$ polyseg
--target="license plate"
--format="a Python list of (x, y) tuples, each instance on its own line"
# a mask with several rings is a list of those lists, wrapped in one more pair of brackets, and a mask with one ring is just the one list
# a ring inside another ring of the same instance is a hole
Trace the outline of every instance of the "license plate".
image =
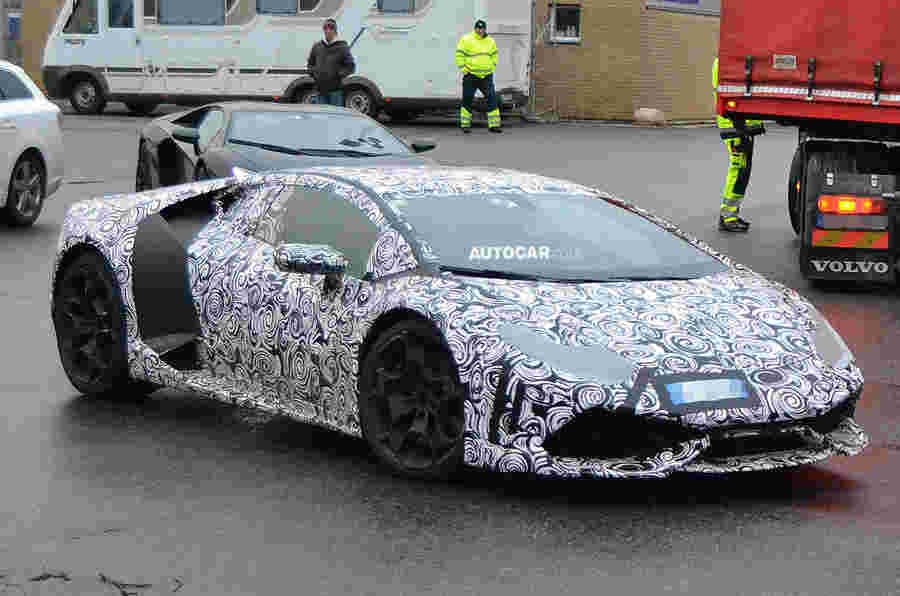
[(748, 382), (739, 371), (714, 375), (692, 374), (682, 374), (659, 377), (655, 380), (656, 389), (663, 401), (667, 402), (664, 407), (675, 413), (689, 413), (716, 409), (751, 408), (760, 406), (759, 399)]

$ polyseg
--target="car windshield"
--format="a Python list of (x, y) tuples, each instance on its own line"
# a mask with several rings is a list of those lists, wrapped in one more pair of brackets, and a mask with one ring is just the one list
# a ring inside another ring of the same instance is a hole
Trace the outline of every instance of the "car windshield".
[(275, 111), (269, 112), (233, 112), (227, 141), (234, 144), (251, 146), (290, 153), (306, 153), (318, 155), (355, 156), (410, 154), (410, 148), (373, 120), (353, 114)]
[(638, 215), (595, 196), (571, 194), (486, 194), (481, 195), (401, 197), (387, 200), (390, 207), (409, 222), (417, 235), (428, 243), (436, 253), (442, 269), (466, 275), (576, 282), (635, 280), (690, 279), (728, 270), (725, 265), (713, 257)]

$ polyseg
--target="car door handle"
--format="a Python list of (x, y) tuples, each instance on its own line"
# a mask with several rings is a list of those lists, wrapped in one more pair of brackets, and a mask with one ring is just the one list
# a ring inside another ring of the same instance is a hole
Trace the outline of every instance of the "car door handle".
[(0, 130), (15, 130), (17, 129), (16, 125), (12, 122), (11, 121), (3, 120), (4, 121), (0, 121)]

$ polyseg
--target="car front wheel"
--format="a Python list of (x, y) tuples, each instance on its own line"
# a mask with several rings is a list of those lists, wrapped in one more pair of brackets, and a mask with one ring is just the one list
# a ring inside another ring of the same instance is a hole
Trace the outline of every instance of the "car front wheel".
[(35, 155), (25, 155), (18, 160), (14, 167), (9, 184), (5, 211), (6, 219), (10, 225), (18, 227), (30, 226), (36, 221), (42, 209), (45, 196), (46, 183), (43, 165)]
[(52, 314), (62, 366), (72, 385), (83, 394), (122, 397), (146, 394), (156, 388), (151, 384), (131, 379), (128, 371), (126, 333), (123, 302), (114, 276), (105, 259), (96, 251), (85, 251), (68, 264), (58, 275), (53, 294)]
[(450, 475), (460, 467), (463, 457), (464, 409), (464, 387), (460, 382), (453, 357), (437, 330), (424, 320), (410, 319), (396, 324), (379, 336), (363, 360), (360, 381), (359, 414), (363, 435), (378, 458), (396, 472), (404, 476), (420, 478), (442, 478)]

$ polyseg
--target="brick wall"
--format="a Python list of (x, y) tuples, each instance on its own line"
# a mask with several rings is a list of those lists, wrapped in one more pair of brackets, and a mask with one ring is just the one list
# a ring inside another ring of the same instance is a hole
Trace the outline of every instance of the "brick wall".
[(717, 52), (719, 35), (719, 17), (678, 13), (656, 10), (644, 10), (641, 20), (641, 50), (642, 62), (636, 106), (661, 109), (669, 120), (709, 119), (714, 117), (714, 104), (712, 92), (711, 73), (712, 62)]
[[(634, 100), (638, 92), (638, 75), (641, 69), (640, 38), (642, 4), (641, 0), (582, 0), (581, 42), (577, 44), (556, 44), (539, 38), (536, 50), (535, 71), (535, 111), (539, 113), (555, 108), (562, 119), (592, 119), (631, 120), (635, 108)], [(536, 7), (536, 23), (544, 23), (547, 17), (549, 2), (539, 2)]]

